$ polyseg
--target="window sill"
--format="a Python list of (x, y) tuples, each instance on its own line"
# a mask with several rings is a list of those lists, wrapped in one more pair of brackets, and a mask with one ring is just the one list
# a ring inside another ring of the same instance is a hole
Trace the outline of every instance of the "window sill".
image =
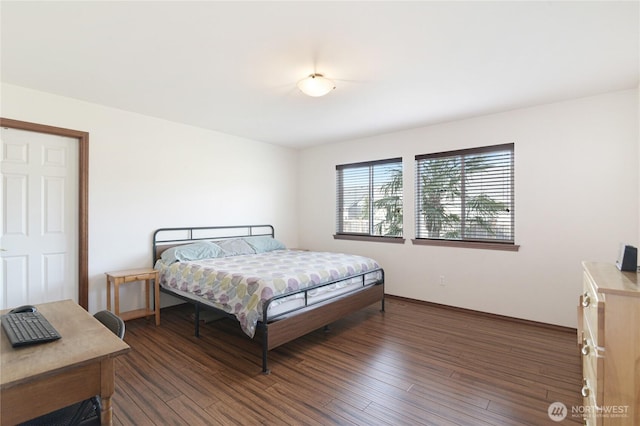
[(495, 243), (487, 242), (475, 242), (463, 241), (443, 240), (421, 239), (411, 239), (412, 243), (415, 245), (419, 245), (442, 246), (453, 247), (494, 250), (507, 251), (512, 251), (516, 252), (519, 251), (520, 246), (515, 244)]
[(405, 239), (401, 237), (394, 237), (372, 236), (364, 235), (342, 234), (337, 234), (333, 235), (333, 239), (344, 240), (360, 241), (377, 242), (390, 243), (403, 244), (405, 243)]

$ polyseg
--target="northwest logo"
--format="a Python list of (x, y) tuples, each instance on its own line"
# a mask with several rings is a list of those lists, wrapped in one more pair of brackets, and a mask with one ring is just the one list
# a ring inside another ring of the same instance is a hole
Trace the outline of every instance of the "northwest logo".
[(566, 406), (561, 402), (555, 402), (550, 404), (548, 408), (548, 415), (551, 420), (556, 422), (560, 422), (566, 418), (568, 411)]

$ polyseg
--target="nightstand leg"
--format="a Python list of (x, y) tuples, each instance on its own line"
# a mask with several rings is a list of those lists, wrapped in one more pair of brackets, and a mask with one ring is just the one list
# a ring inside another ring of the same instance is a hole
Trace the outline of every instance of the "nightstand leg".
[(124, 280), (120, 278), (116, 278), (114, 281), (114, 296), (115, 310), (112, 312), (119, 316), (120, 316), (119, 295), (120, 291), (119, 288), (121, 281), (124, 282)]
[(155, 316), (156, 326), (160, 326), (160, 301), (159, 284), (157, 276), (154, 279), (154, 304)]
[(145, 282), (145, 305), (147, 313), (151, 313), (150, 304), (150, 279), (146, 279)]
[(109, 277), (108, 275), (106, 279), (107, 283), (107, 310), (111, 311), (111, 282)]

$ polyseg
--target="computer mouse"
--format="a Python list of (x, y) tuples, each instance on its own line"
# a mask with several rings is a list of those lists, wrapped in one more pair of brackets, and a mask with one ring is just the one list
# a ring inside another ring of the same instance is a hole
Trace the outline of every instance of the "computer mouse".
[(37, 310), (38, 309), (34, 306), (30, 305), (24, 305), (15, 308), (8, 312), (11, 313), (17, 313), (32, 312), (36, 312)]

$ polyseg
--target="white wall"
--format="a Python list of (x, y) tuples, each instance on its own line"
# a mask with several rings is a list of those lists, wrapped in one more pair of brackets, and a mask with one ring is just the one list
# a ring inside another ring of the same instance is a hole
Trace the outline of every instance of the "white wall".
[[(89, 310), (93, 312), (106, 307), (105, 272), (123, 269), (151, 266), (152, 232), (159, 227), (260, 224), (267, 223), (274, 225), (277, 237), (290, 246), (298, 245), (296, 206), (297, 153), (293, 150), (88, 103), (9, 85), (2, 84), (1, 111), (2, 117), (89, 132)], [(122, 292), (122, 310), (141, 307), (143, 298), (138, 284)]]
[[(638, 244), (638, 211), (639, 177), (638, 90), (629, 90), (565, 102), (535, 107), (307, 149), (300, 153), (299, 169), (300, 177), (300, 246), (312, 249), (351, 252), (370, 256), (378, 260), (386, 270), (386, 293), (394, 295), (571, 327), (576, 327), (576, 307), (581, 288), (581, 260), (615, 262), (620, 242)], [(504, 143), (515, 142), (516, 198), (516, 241), (521, 247), (519, 252), (514, 252), (414, 245), (409, 240), (414, 237), (414, 155)], [(403, 245), (335, 240), (331, 237), (335, 231), (335, 165), (399, 156), (404, 157), (405, 237), (408, 241)], [(440, 276), (445, 276), (445, 287), (440, 285)]]
[[(151, 235), (156, 228), (169, 226), (254, 223), (273, 223), (278, 237), (290, 246), (359, 253), (377, 258), (385, 269), (389, 294), (567, 326), (575, 326), (576, 305), (581, 283), (580, 261), (584, 259), (613, 262), (621, 242), (637, 244), (640, 233), (638, 202), (640, 192), (638, 112), (639, 90), (630, 90), (399, 132), (297, 151), (14, 86), (2, 84), (0, 114), (4, 117), (90, 132), (89, 211), (89, 307), (92, 312), (106, 307), (104, 272), (150, 265)], [(516, 155), (516, 242), (522, 246), (518, 253), (454, 248), (373, 243), (332, 240), (335, 229), (335, 164), (403, 156), (405, 164), (405, 238), (414, 237), (414, 154), (502, 143), (515, 142)], [(141, 292), (131, 289), (124, 294), (123, 309), (141, 306)], [(439, 276), (445, 276), (445, 287), (439, 285)]]

